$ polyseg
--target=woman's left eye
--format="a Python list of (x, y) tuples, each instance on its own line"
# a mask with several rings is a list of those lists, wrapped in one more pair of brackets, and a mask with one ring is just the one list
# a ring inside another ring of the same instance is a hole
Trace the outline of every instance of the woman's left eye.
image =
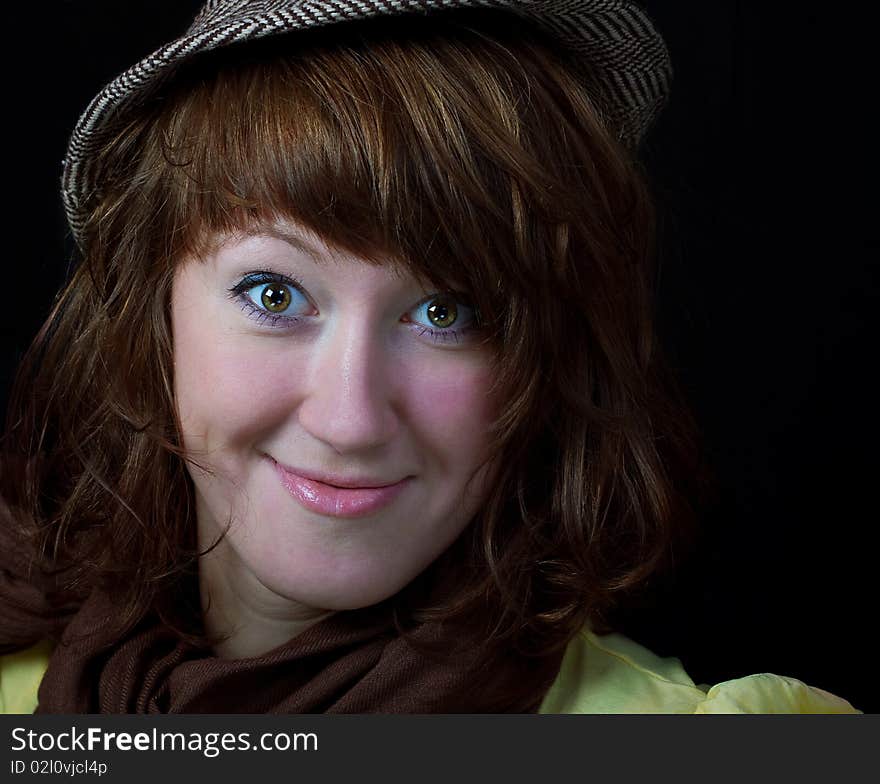
[(248, 274), (238, 283), (229, 290), (230, 297), (240, 302), (242, 309), (251, 317), (259, 323), (275, 327), (292, 325), (314, 308), (303, 292), (298, 282), (278, 273), (263, 271)]
[(433, 294), (421, 302), (408, 312), (406, 320), (412, 322), (421, 335), (426, 335), (436, 342), (445, 343), (459, 343), (465, 334), (474, 330), (477, 326), (476, 309), (465, 303), (459, 295), (451, 294)]

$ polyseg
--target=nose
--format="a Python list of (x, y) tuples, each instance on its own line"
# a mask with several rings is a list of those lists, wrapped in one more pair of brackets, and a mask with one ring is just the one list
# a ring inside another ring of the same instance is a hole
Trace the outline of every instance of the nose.
[(313, 436), (329, 445), (341, 455), (373, 450), (389, 443), (399, 431), (399, 417), (395, 405), (393, 359), (380, 337), (356, 318), (346, 323), (340, 322), (315, 341), (308, 369), (307, 392), (299, 408), (299, 423)]

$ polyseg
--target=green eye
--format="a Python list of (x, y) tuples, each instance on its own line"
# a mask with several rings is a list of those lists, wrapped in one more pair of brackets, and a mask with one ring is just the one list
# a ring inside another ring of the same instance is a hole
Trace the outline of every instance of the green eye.
[(292, 301), (292, 297), (288, 286), (273, 283), (264, 287), (260, 297), (262, 305), (270, 312), (275, 313), (280, 313), (286, 310)]
[(300, 317), (308, 315), (313, 309), (299, 282), (277, 273), (266, 270), (250, 273), (229, 290), (230, 298), (238, 302), (245, 313), (259, 323), (274, 327), (292, 326)]
[(409, 312), (408, 319), (418, 331), (421, 336), (425, 336), (437, 343), (459, 343), (468, 338), (478, 325), (478, 318), (474, 308), (462, 301), (463, 296), (452, 293), (435, 293), (424, 299)]
[(458, 310), (456, 302), (452, 298), (440, 296), (427, 303), (426, 312), (427, 318), (432, 325), (441, 328), (446, 328), (452, 326), (456, 321), (458, 317)]

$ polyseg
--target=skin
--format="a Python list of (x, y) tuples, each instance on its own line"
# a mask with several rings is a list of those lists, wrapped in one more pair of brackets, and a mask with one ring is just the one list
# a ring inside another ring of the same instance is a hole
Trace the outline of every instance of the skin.
[[(208, 548), (231, 521), (226, 538), (201, 560), (200, 586), (207, 631), (226, 637), (215, 649), (218, 655), (236, 658), (259, 655), (284, 643), (334, 611), (368, 606), (394, 595), (436, 559), (468, 525), (482, 501), (492, 468), (487, 458), (487, 428), (495, 412), (487, 394), (491, 378), (491, 359), (472, 331), (453, 340), (428, 317), (426, 298), (436, 293), (387, 265), (370, 265), (358, 257), (332, 249), (294, 223), (279, 223), (258, 235), (225, 237), (206, 258), (182, 260), (173, 280), (171, 310), (175, 366), (175, 395), (187, 450), (200, 467), (187, 465), (194, 483), (200, 547)], [(403, 489), (389, 505), (355, 520), (317, 513), (304, 507), (283, 485), (273, 462), (333, 475), (406, 479)], [(255, 319), (266, 315), (266, 283), (256, 283), (236, 300), (228, 291), (251, 273), (267, 269), (300, 282), (303, 292), (272, 283), (268, 286), (292, 295), (282, 314), (298, 316), (297, 322), (273, 326)], [(453, 328), (468, 323), (469, 309), (461, 303)], [(436, 339), (424, 331), (427, 324), (440, 334)]]

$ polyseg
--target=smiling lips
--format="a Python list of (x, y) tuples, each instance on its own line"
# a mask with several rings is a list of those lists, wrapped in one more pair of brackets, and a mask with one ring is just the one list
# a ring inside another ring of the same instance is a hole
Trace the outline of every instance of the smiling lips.
[(355, 518), (369, 515), (392, 503), (408, 483), (409, 477), (390, 484), (383, 484), (365, 479), (351, 480), (333, 477), (334, 484), (329, 483), (330, 477), (321, 477), (327, 481), (301, 475), (283, 467), (273, 459), (275, 468), (284, 487), (300, 504), (308, 510), (324, 515), (343, 518)]

